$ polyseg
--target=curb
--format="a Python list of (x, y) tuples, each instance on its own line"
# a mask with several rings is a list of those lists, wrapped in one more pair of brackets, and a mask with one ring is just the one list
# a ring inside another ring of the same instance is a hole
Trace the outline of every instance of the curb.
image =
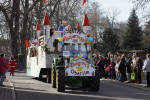
[(16, 100), (16, 97), (14, 85), (8, 77), (7, 79), (9, 82), (11, 87), (12, 93), (12, 100)]
[(100, 80), (104, 81), (103, 80), (111, 82), (118, 84), (124, 85), (137, 88), (150, 91), (150, 87), (143, 87), (147, 85), (145, 84), (140, 84), (132, 83), (120, 82), (116, 80), (102, 79)]

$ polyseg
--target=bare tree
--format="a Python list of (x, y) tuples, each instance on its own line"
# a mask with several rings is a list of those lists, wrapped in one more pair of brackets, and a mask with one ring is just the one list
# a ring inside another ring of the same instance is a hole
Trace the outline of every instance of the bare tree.
[(150, 0), (131, 0), (132, 2), (136, 4), (136, 6), (141, 7), (143, 8), (147, 6), (148, 3), (149, 5), (150, 1)]

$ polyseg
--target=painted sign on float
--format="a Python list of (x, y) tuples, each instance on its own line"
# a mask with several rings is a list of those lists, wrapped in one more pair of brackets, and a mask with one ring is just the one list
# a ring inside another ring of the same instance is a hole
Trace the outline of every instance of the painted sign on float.
[(82, 59), (77, 59), (79, 60), (75, 60), (70, 63), (66, 66), (65, 72), (65, 76), (95, 76), (95, 69), (90, 65), (92, 64), (89, 64), (86, 60)]
[(65, 41), (63, 42), (68, 43), (84, 43), (85, 41), (85, 37), (87, 36), (83, 33), (78, 32), (80, 31), (73, 31), (70, 33), (64, 33), (64, 37), (65, 35), (67, 37)]

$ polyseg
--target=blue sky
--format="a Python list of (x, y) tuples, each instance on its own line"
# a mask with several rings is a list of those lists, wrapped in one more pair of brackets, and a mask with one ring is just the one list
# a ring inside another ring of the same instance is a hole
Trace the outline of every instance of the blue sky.
[(101, 4), (101, 8), (105, 8), (103, 9), (107, 11), (109, 9), (111, 12), (111, 9), (117, 9), (121, 12), (120, 13), (117, 18), (117, 21), (127, 21), (127, 20), (134, 5), (131, 1), (132, 0), (95, 0), (97, 1)]

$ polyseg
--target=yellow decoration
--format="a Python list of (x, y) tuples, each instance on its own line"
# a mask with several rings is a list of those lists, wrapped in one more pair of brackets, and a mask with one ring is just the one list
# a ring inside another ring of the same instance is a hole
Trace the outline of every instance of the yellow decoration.
[(79, 71), (82, 71), (83, 67), (77, 67), (78, 72)]
[(80, 55), (83, 57), (83, 56), (82, 52)]
[(59, 38), (58, 40), (59, 42), (63, 41), (63, 38)]
[(85, 43), (88, 44), (91, 42), (89, 40), (85, 40)]

